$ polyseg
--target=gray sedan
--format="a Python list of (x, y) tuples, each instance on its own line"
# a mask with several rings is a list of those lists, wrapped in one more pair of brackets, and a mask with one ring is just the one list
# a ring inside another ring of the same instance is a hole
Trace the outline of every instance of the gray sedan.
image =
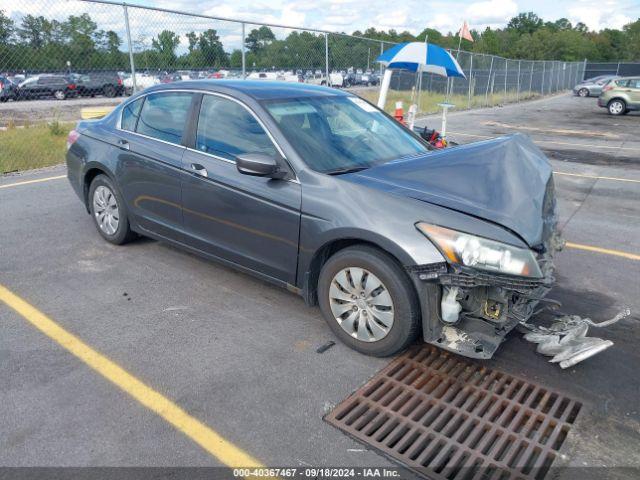
[(611, 80), (618, 78), (620, 78), (614, 75), (604, 75), (600, 76), (585, 80), (573, 87), (573, 94), (582, 97), (596, 97), (600, 95), (604, 86)]
[(552, 171), (544, 154), (524, 136), (515, 135), (439, 151), (374, 106), (349, 93), (323, 87), (285, 82), (204, 80), (154, 86), (128, 100), (102, 120), (80, 122), (68, 138), (68, 178), (94, 222), (101, 237), (114, 244), (124, 244), (143, 234), (239, 269), (301, 295), (309, 305), (318, 305), (329, 326), (343, 342), (364, 353), (383, 357), (400, 351), (419, 336), (426, 342), (469, 357), (490, 358), (511, 329), (530, 318), (537, 302), (550, 290), (553, 280), (552, 255), (558, 246)]

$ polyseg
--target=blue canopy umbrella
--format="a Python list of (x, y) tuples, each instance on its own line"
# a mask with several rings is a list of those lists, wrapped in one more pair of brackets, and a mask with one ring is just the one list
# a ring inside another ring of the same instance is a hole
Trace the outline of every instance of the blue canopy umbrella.
[[(425, 72), (445, 77), (459, 77), (466, 78), (465, 74), (455, 58), (448, 52), (439, 46), (425, 42), (405, 42), (394, 46), (381, 54), (376, 60), (387, 67), (382, 82), (378, 104), (378, 108), (384, 108), (391, 79), (392, 69), (413, 71), (419, 74)], [(454, 106), (443, 102), (443, 137), (446, 126), (446, 114), (447, 108)], [(410, 110), (411, 121), (409, 126), (413, 127), (413, 118), (415, 114), (415, 106), (412, 114)]]
[(448, 52), (444, 49), (436, 45), (419, 42), (406, 42), (394, 46), (383, 53), (375, 60), (391, 69), (398, 69), (407, 70), (415, 72), (427, 72), (446, 77), (461, 77), (466, 78), (462, 69), (455, 58)]

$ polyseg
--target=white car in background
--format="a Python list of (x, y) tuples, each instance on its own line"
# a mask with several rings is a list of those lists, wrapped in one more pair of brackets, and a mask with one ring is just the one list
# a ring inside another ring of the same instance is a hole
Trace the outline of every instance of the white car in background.
[[(335, 87), (340, 88), (344, 86), (344, 76), (339, 72), (334, 72), (329, 73), (329, 87)], [(312, 77), (307, 79), (307, 83), (319, 85), (327, 85), (326, 77), (323, 73), (319, 74), (317, 73)]]
[[(136, 87), (138, 91), (142, 90), (151, 86), (161, 83), (159, 77), (152, 75), (136, 73), (135, 75), (136, 83)], [(123, 80), (123, 84), (125, 92), (125, 94), (130, 95), (133, 93), (133, 77), (130, 75)]]

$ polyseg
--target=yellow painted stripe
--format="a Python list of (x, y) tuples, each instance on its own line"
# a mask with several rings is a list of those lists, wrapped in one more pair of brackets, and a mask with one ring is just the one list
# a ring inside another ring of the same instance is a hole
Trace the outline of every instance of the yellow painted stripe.
[(578, 244), (570, 242), (566, 242), (566, 247), (581, 250), (598, 253), (616, 256), (638, 261), (640, 261), (640, 255), (617, 250), (598, 247), (587, 245)]
[(0, 299), (39, 330), (143, 405), (154, 412), (191, 439), (224, 464), (230, 467), (239, 467), (262, 466), (258, 461), (189, 414), (170, 400), (141, 381), (134, 376), (66, 330), (43, 313), (0, 284)]
[(581, 174), (554, 171), (553, 173), (557, 175), (573, 176), (578, 177), (594, 179), (603, 180), (607, 180), (625, 182), (636, 183), (640, 183), (640, 180), (636, 179), (628, 179), (615, 177), (601, 176)]
[(38, 179), (20, 182), (13, 183), (2, 185), (0, 185), (0, 189), (13, 187), (30, 184), (45, 182), (49, 181), (62, 179), (68, 177), (65, 175), (61, 175), (59, 176), (49, 177)]

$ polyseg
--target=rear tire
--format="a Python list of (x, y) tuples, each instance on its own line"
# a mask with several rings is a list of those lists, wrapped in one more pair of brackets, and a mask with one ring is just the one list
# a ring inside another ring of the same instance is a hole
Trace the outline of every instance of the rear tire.
[(66, 97), (66, 93), (62, 90), (57, 90), (53, 92), (53, 95), (56, 100), (64, 100)]
[(607, 107), (609, 114), (617, 116), (625, 114), (627, 107), (625, 102), (621, 99), (613, 99), (608, 103)]
[(589, 90), (586, 88), (582, 88), (577, 92), (579, 97), (588, 97), (589, 95)]
[(105, 85), (103, 88), (103, 92), (106, 97), (112, 98), (116, 96), (116, 90), (114, 86), (112, 85)]
[(109, 242), (118, 245), (124, 244), (134, 239), (136, 235), (130, 228), (126, 206), (122, 197), (111, 181), (107, 176), (102, 174), (95, 177), (91, 183), (89, 190), (88, 201), (89, 210), (95, 225), (100, 235)]
[(382, 357), (393, 355), (405, 349), (417, 336), (420, 326), (420, 308), (418, 299), (410, 279), (396, 260), (384, 252), (369, 246), (362, 245), (347, 248), (338, 252), (328, 259), (322, 268), (318, 283), (318, 296), (320, 308), (325, 319), (332, 330), (340, 340), (355, 350), (368, 355)]

